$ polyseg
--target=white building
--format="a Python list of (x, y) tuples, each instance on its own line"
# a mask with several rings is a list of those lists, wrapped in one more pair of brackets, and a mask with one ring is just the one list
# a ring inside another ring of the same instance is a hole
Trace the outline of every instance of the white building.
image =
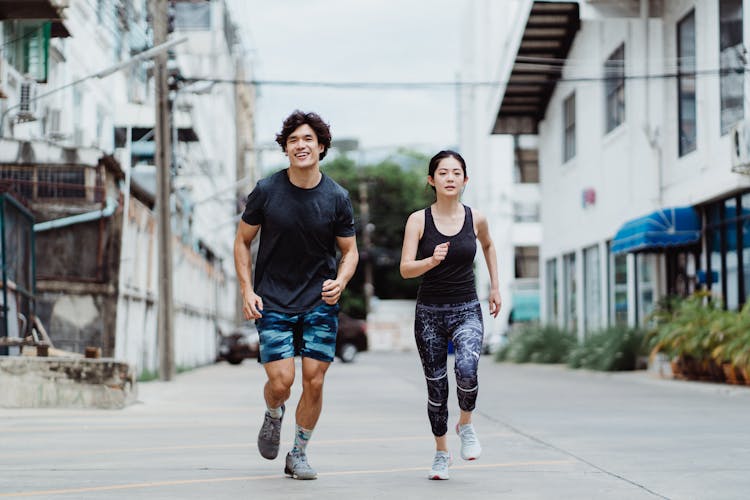
[[(734, 145), (734, 128), (742, 132), (747, 114), (744, 41), (750, 29), (748, 7), (743, 0), (676, 0), (623, 2), (604, 0), (549, 2), (523, 0), (515, 22), (519, 29), (501, 66), (501, 91), (495, 103), (495, 134), (538, 135), (544, 237), (541, 249), (543, 320), (575, 330), (581, 336), (609, 325), (641, 325), (657, 300), (667, 294), (687, 294), (699, 287), (707, 288), (733, 310), (744, 302), (750, 290), (750, 178), (735, 170), (748, 162), (745, 135)], [(733, 161), (732, 148), (736, 146), (741, 157)]]
[[(175, 362), (177, 366), (192, 366), (214, 361), (217, 333), (230, 331), (238, 322), (236, 282), (232, 257), (232, 243), (236, 228), (239, 200), (257, 180), (253, 154), (253, 120), (254, 96), (247, 86), (233, 82), (250, 77), (243, 60), (244, 51), (224, 0), (173, 1), (174, 37), (186, 36), (188, 40), (174, 49), (169, 65), (174, 84), (172, 89), (173, 109), (173, 228), (176, 236), (173, 243)], [(118, 325), (121, 354), (128, 359), (134, 358), (151, 372), (157, 367), (155, 305), (151, 298), (158, 288), (155, 271), (156, 253), (152, 219), (141, 214), (142, 207), (136, 204), (130, 212), (130, 231), (136, 238), (126, 238), (124, 262), (133, 261), (134, 268), (122, 266), (121, 273), (122, 294), (118, 310), (126, 311)], [(130, 99), (119, 126), (130, 131), (130, 148), (134, 179), (141, 189), (151, 194), (155, 189), (153, 126), (155, 118), (152, 99), (143, 100)]]
[[(95, 74), (125, 61), (153, 44), (145, 0), (23, 0), (1, 2), (0, 11), (3, 46), (0, 83), (2, 109), (0, 141), (0, 179), (12, 180), (17, 195), (26, 197), (40, 224), (37, 235), (37, 310), (57, 347), (81, 352), (85, 346), (101, 346), (103, 354), (136, 364), (139, 372), (157, 370), (156, 315), (158, 300), (155, 217), (153, 210), (155, 185), (153, 128), (155, 119), (153, 75), (150, 62), (135, 64), (100, 78)], [(237, 322), (236, 291), (231, 250), (239, 197), (254, 184), (253, 139), (253, 95), (246, 85), (232, 83), (239, 74), (251, 78), (243, 63), (243, 51), (223, 0), (173, 2), (176, 32), (189, 40), (177, 48), (169, 66), (183, 77), (209, 77), (230, 82), (223, 84), (185, 82), (175, 96), (173, 128), (175, 159), (172, 196), (175, 362), (180, 369), (214, 361), (217, 332), (230, 330)]]
[[(468, 83), (461, 89), (459, 112), (460, 150), (466, 161), (470, 180), (465, 195), (465, 201), (487, 216), (498, 259), (500, 288), (503, 304), (499, 318), (494, 321), (485, 313), (486, 326), (489, 332), (502, 332), (506, 330), (512, 312), (514, 322), (538, 319), (539, 295), (539, 247), (541, 240), (539, 174), (537, 158), (536, 137), (517, 137), (490, 135), (496, 116), (495, 109), (498, 87), (485, 84), (497, 78), (499, 63), (507, 52), (513, 20), (513, 2), (496, 2), (489, 0), (477, 0), (470, 2), (463, 28), (463, 43), (461, 81)], [(480, 249), (477, 256), (477, 288), (480, 299), (486, 310), (490, 282), (484, 258)]]

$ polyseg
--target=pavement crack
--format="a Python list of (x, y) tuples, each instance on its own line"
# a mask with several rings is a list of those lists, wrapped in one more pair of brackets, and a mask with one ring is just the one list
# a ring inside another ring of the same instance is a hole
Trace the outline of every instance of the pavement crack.
[(475, 410), (475, 413), (480, 415), (490, 421), (508, 428), (512, 432), (537, 443), (545, 447), (572, 458), (616, 479), (626, 482), (652, 495), (665, 500), (671, 500), (670, 498), (650, 489), (644, 485), (614, 472), (606, 469), (572, 452), (562, 448), (526, 432), (500, 419), (494, 417), (480, 410)]

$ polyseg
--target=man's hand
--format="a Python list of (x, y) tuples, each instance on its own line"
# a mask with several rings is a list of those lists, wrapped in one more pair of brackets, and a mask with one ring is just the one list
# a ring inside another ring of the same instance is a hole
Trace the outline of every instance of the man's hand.
[(243, 292), (243, 312), (245, 319), (249, 320), (253, 319), (257, 319), (262, 317), (261, 311), (263, 310), (263, 302), (261, 297), (251, 291)]
[(321, 296), (324, 302), (329, 305), (335, 305), (339, 300), (343, 291), (344, 287), (341, 282), (337, 279), (333, 280), (329, 279), (323, 283)]

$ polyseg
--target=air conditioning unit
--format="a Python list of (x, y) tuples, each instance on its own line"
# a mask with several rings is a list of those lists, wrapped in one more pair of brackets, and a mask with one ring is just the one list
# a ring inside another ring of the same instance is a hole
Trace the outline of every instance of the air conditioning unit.
[(21, 82), (19, 93), (19, 99), (18, 112), (16, 118), (18, 122), (32, 121), (36, 119), (37, 98), (37, 84), (35, 80), (31, 79), (26, 79)]
[(741, 120), (734, 125), (730, 133), (730, 142), (732, 169), (733, 172), (750, 175), (750, 126), (746, 120)]

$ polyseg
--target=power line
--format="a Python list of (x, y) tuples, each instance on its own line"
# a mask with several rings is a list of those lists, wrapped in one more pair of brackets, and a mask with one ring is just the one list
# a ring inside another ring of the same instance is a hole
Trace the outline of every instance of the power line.
[(281, 80), (261, 80), (257, 79), (245, 80), (204, 77), (181, 77), (182, 81), (187, 83), (202, 82), (222, 83), (238, 85), (289, 87), (313, 87), (341, 89), (398, 90), (453, 89), (457, 87), (472, 88), (482, 87), (495, 88), (509, 85), (533, 87), (555, 85), (559, 83), (590, 83), (623, 80), (631, 81), (638, 80), (663, 80), (681, 78), (690, 78), (736, 74), (742, 74), (750, 72), (748, 68), (723, 68), (721, 69), (712, 69), (652, 74), (635, 74), (629, 75), (620, 73), (609, 76), (581, 77), (553, 77), (543, 80), (532, 80), (520, 82), (502, 81), (471, 81), (395, 82), (352, 81), (348, 82), (316, 81)]
[(29, 37), (35, 36), (44, 29), (44, 25), (43, 25), (30, 31), (25, 34), (18, 37), (10, 40), (0, 45), (0, 50), (7, 46), (13, 44), (26, 38), (31, 38)]

